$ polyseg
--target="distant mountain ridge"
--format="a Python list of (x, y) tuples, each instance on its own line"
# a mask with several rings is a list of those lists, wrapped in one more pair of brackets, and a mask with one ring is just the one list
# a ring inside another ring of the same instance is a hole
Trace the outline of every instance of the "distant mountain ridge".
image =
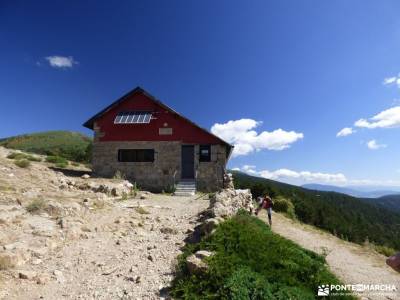
[(334, 192), (346, 194), (354, 197), (363, 198), (379, 198), (383, 196), (392, 195), (400, 195), (400, 191), (390, 190), (381, 190), (365, 191), (354, 188), (348, 187), (342, 187), (330, 185), (316, 184), (306, 184), (301, 187), (311, 190)]
[(388, 195), (377, 198), (365, 198), (361, 200), (363, 200), (370, 203), (380, 205), (390, 210), (399, 212), (400, 214), (400, 194), (396, 194), (392, 195)]

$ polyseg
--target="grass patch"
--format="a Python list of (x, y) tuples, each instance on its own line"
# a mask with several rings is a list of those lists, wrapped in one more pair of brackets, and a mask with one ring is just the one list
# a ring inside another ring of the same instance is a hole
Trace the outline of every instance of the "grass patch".
[(57, 164), (59, 163), (63, 163), (67, 164), (68, 162), (65, 158), (58, 156), (47, 156), (46, 158), (46, 162)]
[(387, 257), (391, 256), (397, 253), (397, 251), (390, 247), (378, 245), (374, 245), (372, 246), (375, 251)]
[(95, 200), (92, 205), (93, 208), (99, 210), (104, 209), (105, 207), (105, 201), (99, 200)]
[(32, 200), (26, 207), (26, 210), (31, 213), (36, 213), (40, 212), (44, 210), (46, 206), (46, 204), (44, 200), (40, 198)]
[(123, 192), (121, 198), (122, 201), (124, 201), (128, 200), (128, 194), (125, 192)]
[(282, 212), (287, 216), (292, 219), (294, 219), (296, 218), (295, 213), (294, 206), (292, 202), (290, 200), (280, 196), (280, 197), (275, 198), (274, 201), (273, 210), (278, 212)]
[(168, 195), (172, 195), (176, 190), (176, 186), (172, 184), (170, 185), (166, 185), (162, 191), (162, 194)]
[(54, 165), (58, 168), (66, 168), (68, 165), (68, 163), (60, 162), (58, 163), (57, 163)]
[(124, 174), (119, 170), (117, 170), (114, 175), (113, 178), (114, 179), (121, 180), (125, 180), (126, 176), (125, 178), (125, 174)]
[(140, 207), (135, 207), (135, 211), (140, 214), (149, 214), (151, 213), (144, 208), (139, 206)]
[(135, 197), (136, 197), (138, 193), (140, 190), (140, 189), (136, 182), (135, 183), (134, 181), (133, 186), (130, 191), (130, 196)]
[[(315, 299), (318, 285), (325, 284), (340, 284), (339, 280), (329, 271), (323, 257), (313, 252), (309, 251), (274, 233), (260, 220), (244, 212), (240, 212), (232, 218), (219, 225), (214, 234), (203, 239), (200, 243), (186, 246), (183, 254), (178, 257), (177, 274), (172, 284), (171, 295), (176, 299), (297, 299), (302, 300)], [(208, 250), (214, 252), (213, 256), (207, 258), (208, 270), (200, 274), (191, 275), (186, 267), (185, 258), (198, 250)], [(351, 295), (343, 296), (338, 296), (334, 299), (356, 299)]]
[(38, 162), (42, 161), (41, 158), (31, 155), (19, 152), (11, 152), (7, 157), (7, 158), (17, 160), (21, 160), (25, 159), (26, 160)]
[(29, 161), (26, 159), (20, 159), (22, 160), (18, 160), (14, 161), (14, 164), (21, 168), (28, 168), (30, 165), (30, 161)]
[(11, 268), (15, 266), (13, 265), (10, 257), (6, 256), (0, 256), (0, 270), (6, 270)]

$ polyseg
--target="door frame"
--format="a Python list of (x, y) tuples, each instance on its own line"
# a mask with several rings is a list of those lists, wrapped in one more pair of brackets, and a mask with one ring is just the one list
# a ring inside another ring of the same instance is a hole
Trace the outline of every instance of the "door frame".
[[(187, 144), (182, 144), (181, 147), (181, 179), (195, 179), (195, 145)], [(193, 176), (191, 177), (184, 177), (184, 167), (183, 152), (183, 148), (192, 148), (193, 150)]]

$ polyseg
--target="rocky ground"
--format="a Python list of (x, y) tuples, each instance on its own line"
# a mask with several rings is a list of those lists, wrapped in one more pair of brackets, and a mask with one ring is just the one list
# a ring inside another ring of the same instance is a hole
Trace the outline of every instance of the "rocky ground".
[(167, 298), (166, 288), (173, 276), (175, 260), (188, 234), (197, 224), (197, 214), (208, 207), (210, 201), (199, 195), (189, 198), (158, 195), (139, 191), (135, 192), (127, 181), (115, 179), (111, 180), (92, 178), (81, 175), (88, 172), (84, 167), (74, 167), (67, 170), (57, 169), (45, 162), (32, 162), (28, 168), (21, 168), (15, 165), (13, 160), (5, 158), (11, 151), (0, 147), (0, 299), (154, 299)]

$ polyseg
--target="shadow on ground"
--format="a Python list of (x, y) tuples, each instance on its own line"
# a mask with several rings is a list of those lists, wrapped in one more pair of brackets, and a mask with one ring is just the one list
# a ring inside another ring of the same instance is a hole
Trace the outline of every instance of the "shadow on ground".
[(76, 177), (80, 177), (85, 174), (92, 176), (92, 172), (90, 171), (75, 170), (69, 169), (60, 168), (54, 167), (50, 167), (50, 169), (52, 169), (54, 171), (63, 173), (65, 176)]

